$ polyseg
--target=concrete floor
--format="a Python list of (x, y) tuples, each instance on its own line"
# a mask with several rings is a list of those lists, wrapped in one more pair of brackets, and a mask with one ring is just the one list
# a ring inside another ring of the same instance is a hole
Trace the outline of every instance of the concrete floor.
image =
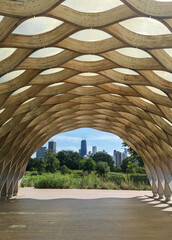
[(0, 202), (0, 240), (23, 240), (27, 239), (32, 240), (36, 239), (47, 240), (113, 240), (168, 240), (172, 239), (172, 207), (144, 196), (146, 194), (151, 195), (151, 192), (137, 191), (88, 190), (41, 190), (30, 188), (20, 189), (18, 197), (9, 200)]

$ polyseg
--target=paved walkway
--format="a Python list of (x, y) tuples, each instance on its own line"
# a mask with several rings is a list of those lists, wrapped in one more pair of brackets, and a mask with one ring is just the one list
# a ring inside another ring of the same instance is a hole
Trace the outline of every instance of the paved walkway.
[(7, 201), (0, 201), (0, 240), (33, 240), (37, 239), (44, 240), (172, 240), (172, 207), (149, 198), (145, 197), (145, 194), (151, 195), (151, 192), (137, 191), (87, 190), (41, 190), (30, 188), (20, 189), (18, 197)]

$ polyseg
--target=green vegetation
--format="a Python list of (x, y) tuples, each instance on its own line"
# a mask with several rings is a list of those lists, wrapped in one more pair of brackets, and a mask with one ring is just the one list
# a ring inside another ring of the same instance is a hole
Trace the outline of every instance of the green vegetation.
[(91, 171), (94, 171), (96, 166), (96, 165), (95, 161), (91, 158), (86, 159), (88, 160), (84, 160), (82, 167), (83, 170), (89, 172), (87, 173), (91, 173)]
[(98, 162), (96, 166), (96, 170), (100, 177), (101, 176), (105, 176), (109, 171), (110, 173), (110, 168), (107, 163), (108, 162), (104, 162), (100, 161), (101, 162)]
[[(84, 159), (83, 158), (79, 153), (71, 151), (61, 151), (56, 154), (54, 154), (50, 151), (45, 152), (46, 158), (45, 160), (41, 159), (30, 159), (28, 165), (26, 169), (26, 171), (37, 171), (39, 174), (44, 173), (54, 173), (62, 169), (62, 172), (67, 173), (66, 171), (71, 170), (81, 170), (86, 171), (89, 173), (94, 170), (98, 168), (98, 173), (101, 174), (99, 171), (100, 167), (98, 162), (105, 162), (104, 166), (106, 166), (105, 173), (109, 172), (108, 168), (112, 171), (114, 167), (113, 168), (114, 163), (111, 156), (107, 154), (100, 152), (95, 154), (92, 158)], [(97, 165), (98, 163), (98, 167), (96, 167)]]
[(65, 150), (61, 151), (56, 154), (56, 158), (60, 161), (60, 166), (66, 165), (65, 166), (72, 170), (78, 170), (79, 168), (79, 162), (82, 158), (82, 157), (79, 153), (71, 151), (63, 151)]
[(94, 172), (89, 173), (82, 171), (78, 170), (76, 171), (71, 171), (71, 173), (63, 174), (59, 172), (53, 173), (48, 173), (38, 174), (38, 172), (26, 172), (22, 180), (21, 187), (33, 187), (38, 188), (63, 189), (61, 188), (70, 189), (109, 189), (142, 190), (150, 190), (150, 187), (147, 178), (145, 174), (131, 174), (113, 173), (109, 173), (103, 176), (99, 176)]
[(71, 173), (71, 170), (67, 167), (65, 166), (67, 165), (63, 165), (60, 169), (61, 174), (65, 174), (63, 175)]
[(96, 153), (92, 158), (84, 159), (79, 153), (71, 151), (61, 151), (54, 155), (50, 150), (45, 153), (46, 159), (30, 159), (26, 170), (27, 170), (22, 180), (21, 186), (23, 187), (48, 188), (62, 188), (105, 189), (115, 189), (146, 190), (150, 189), (149, 183), (146, 174), (143, 162), (134, 150), (129, 147), (124, 142), (123, 146), (127, 147), (129, 154), (131, 155), (123, 160), (121, 166), (114, 167), (114, 163), (111, 156), (107, 154), (100, 152)]
[(96, 153), (93, 157), (93, 159), (96, 163), (101, 162), (106, 162), (110, 168), (111, 171), (113, 171), (114, 165), (114, 161), (113, 161), (111, 156), (108, 154), (101, 152)]

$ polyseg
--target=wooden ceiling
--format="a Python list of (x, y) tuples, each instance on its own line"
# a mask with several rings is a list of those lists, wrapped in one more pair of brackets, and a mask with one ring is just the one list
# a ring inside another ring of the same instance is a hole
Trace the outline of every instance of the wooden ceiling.
[[(0, 84), (0, 160), (1, 180), (5, 181), (11, 172), (15, 181), (21, 175), (30, 156), (55, 134), (83, 127), (88, 127), (117, 134), (121, 138), (140, 154), (144, 161), (149, 174), (156, 164), (161, 167), (162, 161), (171, 173), (172, 168), (172, 56), (167, 52), (172, 50), (172, 2), (164, 2), (140, 0), (122, 0), (122, 5), (103, 12), (80, 12), (64, 5), (62, 0), (38, 0), (18, 1), (0, 0), (0, 15), (4, 16), (0, 23), (0, 50), (14, 48), (13, 53), (0, 62), (0, 76), (2, 80)], [(18, 34), (13, 31), (33, 16), (36, 20), (40, 16), (62, 21), (62, 24), (51, 30), (43, 33), (31, 35)], [(135, 25), (140, 18), (156, 20), (167, 29), (168, 34), (148, 35), (134, 32), (124, 27), (120, 22), (135, 18)], [(95, 41), (81, 41), (70, 36), (84, 29), (97, 29), (109, 35), (106, 39)], [(46, 57), (32, 57), (31, 55), (38, 50), (51, 47), (63, 49), (60, 53)], [(127, 47), (134, 51), (140, 50), (145, 51), (146, 57), (135, 57), (124, 54)], [(100, 58), (95, 61), (84, 61), (77, 58), (84, 55), (95, 55)], [(43, 71), (58, 67), (58, 72), (47, 73)], [(11, 77), (15, 71), (22, 74)], [(123, 52), (117, 51), (123, 49)]]

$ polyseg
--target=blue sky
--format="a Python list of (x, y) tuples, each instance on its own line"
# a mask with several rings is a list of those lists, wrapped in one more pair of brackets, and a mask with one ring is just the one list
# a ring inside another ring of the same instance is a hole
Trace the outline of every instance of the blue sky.
[[(104, 132), (89, 128), (81, 128), (76, 130), (64, 133), (59, 134), (54, 136), (49, 140), (55, 140), (57, 147), (57, 151), (64, 150), (71, 150), (76, 151), (78, 152), (80, 147), (82, 138), (87, 140), (87, 149), (88, 151), (92, 150), (92, 146), (97, 146), (99, 152), (103, 150), (107, 151), (111, 156), (113, 152), (113, 150), (117, 150), (122, 151), (122, 139), (115, 135), (110, 133)], [(48, 147), (48, 142), (44, 146)], [(35, 157), (35, 154), (32, 156)]]

